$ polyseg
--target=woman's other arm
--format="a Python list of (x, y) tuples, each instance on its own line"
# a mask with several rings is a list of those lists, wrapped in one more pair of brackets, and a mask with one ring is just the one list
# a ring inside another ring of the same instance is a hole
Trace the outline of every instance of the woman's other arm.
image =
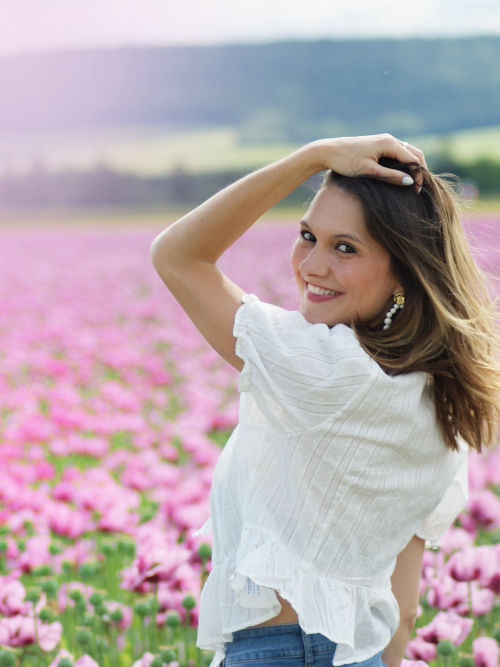
[(419, 601), (419, 589), (421, 574), (422, 561), (425, 543), (421, 538), (414, 536), (398, 557), (391, 581), (393, 592), (398, 602), (400, 613), (400, 621), (399, 626), (385, 650), (382, 657), (383, 661), (390, 667), (398, 667), (401, 663), (415, 623)]

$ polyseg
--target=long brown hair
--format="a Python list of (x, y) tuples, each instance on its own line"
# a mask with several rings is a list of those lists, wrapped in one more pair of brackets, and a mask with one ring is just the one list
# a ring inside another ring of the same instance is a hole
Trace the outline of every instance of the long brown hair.
[[(500, 418), (500, 369), (499, 346), (495, 309), (487, 288), (485, 277), (474, 261), (460, 221), (456, 199), (451, 185), (443, 178), (422, 169), (423, 185), (420, 195), (414, 189), (364, 177), (350, 178), (329, 171), (323, 185), (333, 184), (358, 198), (362, 204), (367, 228), (372, 237), (389, 251), (394, 269), (404, 287), (405, 305), (395, 316), (389, 330), (360, 323), (351, 323), (361, 344), (386, 372), (392, 375), (420, 371), (428, 373), (431, 380), (438, 421), (447, 446), (457, 450), (457, 437), (461, 436), (472, 447), (478, 451), (494, 442)], [(386, 159), (383, 164), (412, 174), (417, 165), (402, 165)]]

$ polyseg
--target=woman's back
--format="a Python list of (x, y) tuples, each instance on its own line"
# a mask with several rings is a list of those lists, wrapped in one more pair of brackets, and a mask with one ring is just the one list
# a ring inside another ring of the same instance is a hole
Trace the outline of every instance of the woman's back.
[[(276, 612), (275, 589), (290, 602), (305, 630), (321, 632), (338, 643), (336, 658), (344, 655), (347, 661), (362, 661), (385, 646), (398, 623), (398, 608), (389, 586), (396, 558), (414, 534), (434, 540), (447, 528), (466, 498), (466, 453), (447, 449), (437, 425), (431, 393), (424, 372), (389, 377), (360, 346), (353, 331), (341, 324), (331, 329), (322, 324), (308, 324), (298, 312), (287, 312), (247, 295), (244, 305), (237, 311), (234, 332), (237, 339), (236, 350), (245, 363), (240, 379), (241, 400), (239, 424), (220, 458), (215, 470), (211, 498), (212, 527), (216, 560), (203, 595), (199, 642), (209, 648), (221, 650), (224, 637), (244, 625), (257, 625)], [(203, 610), (214, 610), (221, 623), (216, 629)], [(449, 496), (437, 515), (434, 511), (449, 487)]]

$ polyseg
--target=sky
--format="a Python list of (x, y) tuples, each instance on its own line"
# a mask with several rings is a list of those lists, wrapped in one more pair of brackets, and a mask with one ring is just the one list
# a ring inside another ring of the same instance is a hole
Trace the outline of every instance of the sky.
[(123, 46), (212, 44), (322, 38), (389, 36), (393, 37), (492, 34), (500, 35), (500, 2), (496, 0), (361, 0), (75, 0), (0, 0), (0, 55), (72, 48), (104, 47), (111, 48)]

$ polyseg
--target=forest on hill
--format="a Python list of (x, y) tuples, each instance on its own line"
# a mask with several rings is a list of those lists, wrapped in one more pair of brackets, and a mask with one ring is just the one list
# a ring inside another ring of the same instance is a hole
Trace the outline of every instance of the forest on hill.
[[(0, 108), (0, 136), (31, 137), (31, 133), (66, 132), (123, 127), (159, 127), (172, 134), (202, 128), (233, 128), (240, 145), (295, 144), (326, 136), (388, 131), (402, 138), (418, 135), (447, 135), (453, 131), (499, 125), (500, 108), (500, 37), (295, 41), (265, 44), (189, 47), (130, 48), (42, 53), (0, 58), (0, 88), (3, 92)], [(247, 171), (244, 164), (238, 169), (196, 173), (180, 169), (153, 176), (126, 173), (104, 164), (94, 164), (90, 169), (45, 170), (43, 161), (24, 174), (14, 173), (7, 167), (0, 179), (0, 208), (64, 206), (195, 203)], [(500, 160), (482, 156), (466, 165), (443, 153), (433, 165), (434, 171), (450, 171), (475, 184), (483, 195), (500, 192)]]
[(246, 141), (279, 140), (303, 141), (320, 135), (390, 131), (396, 134), (418, 134), (448, 132), (459, 129), (499, 124), (500, 111), (500, 37), (471, 38), (339, 40), (203, 47), (171, 47), (53, 52), (0, 58), (0, 88), (3, 92), (0, 108), (0, 131), (16, 132), (71, 127), (160, 124), (174, 127), (237, 126)]

